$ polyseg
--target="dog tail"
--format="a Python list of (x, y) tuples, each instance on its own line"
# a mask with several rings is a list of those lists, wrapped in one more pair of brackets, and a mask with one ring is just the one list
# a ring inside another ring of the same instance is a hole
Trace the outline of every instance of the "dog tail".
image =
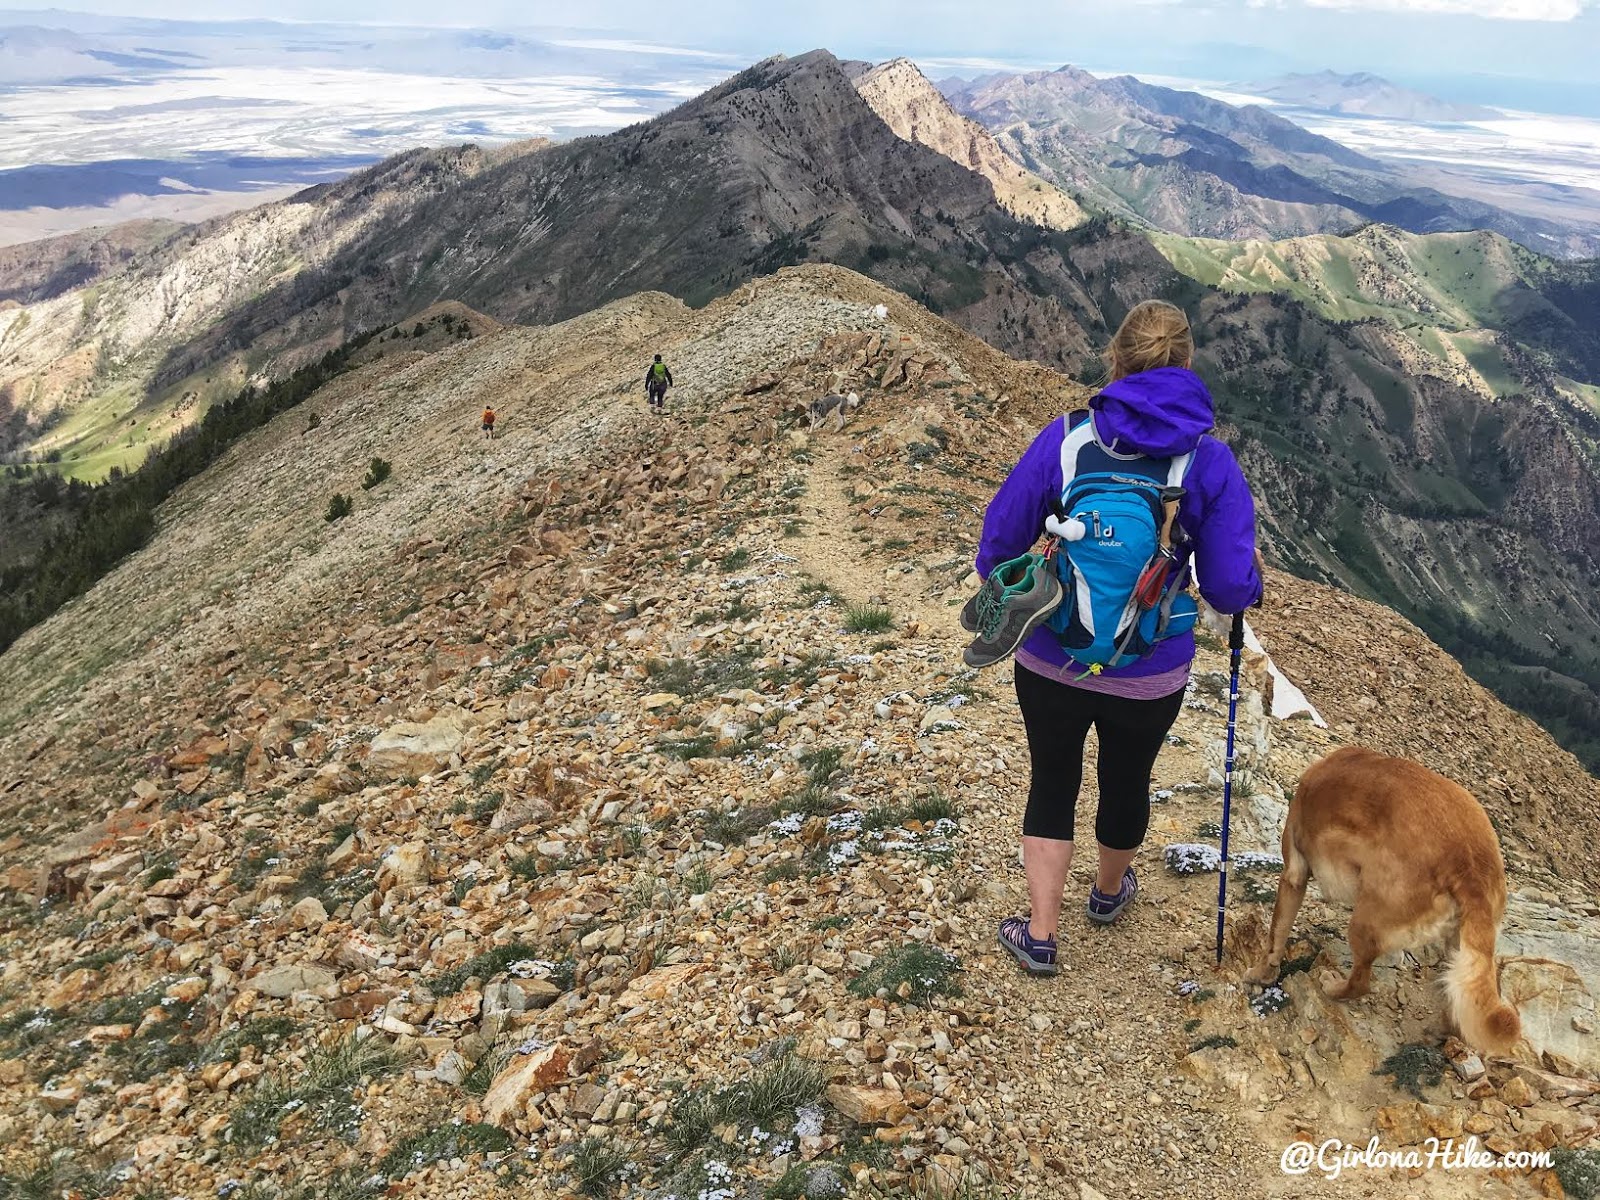
[(1482, 898), (1471, 898), (1461, 905), (1458, 947), (1445, 976), (1445, 988), (1451, 1012), (1464, 1040), (1482, 1051), (1501, 1053), (1508, 1051), (1521, 1037), (1521, 1023), (1518, 1011), (1501, 997), (1497, 979), (1495, 951), (1499, 922)]

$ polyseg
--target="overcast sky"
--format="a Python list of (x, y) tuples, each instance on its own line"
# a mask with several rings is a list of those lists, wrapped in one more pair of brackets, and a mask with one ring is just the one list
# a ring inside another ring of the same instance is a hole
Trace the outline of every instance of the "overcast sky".
[(430, 0), (205, 0), (87, 0), (71, 8), (131, 16), (366, 21), (508, 28), (578, 25), (595, 35), (659, 44), (708, 47), (753, 57), (825, 46), (843, 56), (879, 58), (904, 53), (922, 58), (989, 59), (1010, 64), (1074, 63), (1091, 69), (1180, 74), (1220, 80), (1249, 80), (1291, 69), (1369, 70), (1450, 94), (1499, 87), (1502, 93), (1482, 99), (1517, 105), (1517, 92), (1532, 98), (1550, 84), (1600, 92), (1600, 0), (1055, 0), (876, 0), (747, 3), (737, 0), (464, 0), (450, 5)]

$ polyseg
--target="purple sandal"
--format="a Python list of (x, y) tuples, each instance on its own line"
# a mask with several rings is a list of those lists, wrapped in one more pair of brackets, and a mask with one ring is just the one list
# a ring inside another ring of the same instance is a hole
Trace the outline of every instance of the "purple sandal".
[(1056, 939), (1036, 939), (1031, 936), (1027, 918), (1018, 916), (1005, 919), (999, 927), (998, 940), (1031, 974), (1051, 976), (1058, 974)]
[(1115, 895), (1106, 895), (1093, 886), (1087, 903), (1087, 914), (1091, 920), (1103, 924), (1110, 924), (1116, 920), (1136, 896), (1138, 887), (1135, 873), (1131, 865), (1125, 872), (1120, 889)]

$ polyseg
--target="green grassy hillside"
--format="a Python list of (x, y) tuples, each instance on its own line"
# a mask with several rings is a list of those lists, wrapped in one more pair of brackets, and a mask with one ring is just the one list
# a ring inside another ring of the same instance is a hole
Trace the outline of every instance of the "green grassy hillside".
[(1405, 331), (1420, 350), (1442, 361), (1470, 368), (1489, 395), (1506, 395), (1527, 389), (1526, 371), (1510, 361), (1500, 333), (1535, 356), (1532, 365), (1568, 376), (1577, 383), (1600, 383), (1600, 264), (1594, 260), (1559, 262), (1536, 255), (1498, 235), (1486, 232), (1419, 234), (1373, 224), (1347, 236), (1317, 235), (1273, 241), (1255, 240), (1235, 242), (1151, 234), (1153, 242), (1174, 267), (1199, 282), (1231, 292), (1279, 294), (1298, 300), (1327, 318), (1341, 322), (1381, 320)]

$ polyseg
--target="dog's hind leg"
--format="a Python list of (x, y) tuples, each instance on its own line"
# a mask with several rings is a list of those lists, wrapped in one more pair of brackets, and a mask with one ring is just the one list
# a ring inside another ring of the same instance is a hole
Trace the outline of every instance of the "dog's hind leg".
[(1340, 1000), (1353, 999), (1367, 994), (1370, 990), (1372, 965), (1379, 956), (1409, 944), (1414, 933), (1413, 923), (1396, 913), (1373, 893), (1369, 886), (1358, 891), (1347, 936), (1352, 955), (1352, 966), (1348, 977), (1341, 982), (1325, 981), (1323, 990), (1330, 998)]
[(1269, 985), (1278, 979), (1291, 930), (1303, 902), (1310, 873), (1309, 861), (1294, 845), (1291, 833), (1293, 821), (1286, 825), (1282, 843), (1285, 865), (1280, 877), (1270, 928), (1267, 951), (1256, 967), (1245, 975), (1246, 982)]

